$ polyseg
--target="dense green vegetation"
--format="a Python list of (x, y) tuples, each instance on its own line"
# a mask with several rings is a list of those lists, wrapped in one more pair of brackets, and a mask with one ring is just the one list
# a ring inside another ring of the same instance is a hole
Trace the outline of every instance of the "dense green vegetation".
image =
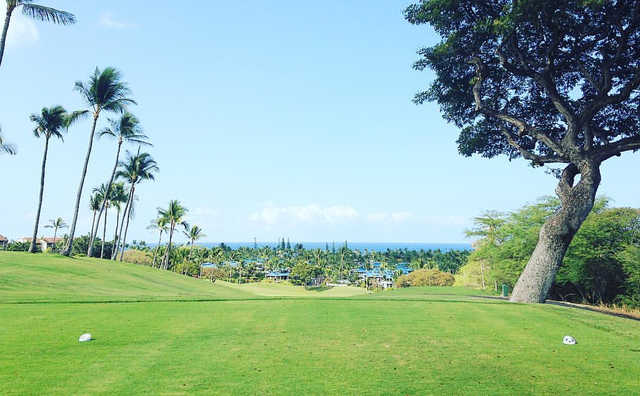
[[(551, 293), (552, 298), (579, 302), (598, 303), (615, 303), (640, 306), (640, 262), (638, 252), (640, 248), (640, 210), (629, 208), (611, 208), (607, 199), (598, 200), (568, 249), (563, 264), (558, 271)], [(559, 207), (559, 200), (552, 198), (545, 198), (534, 204), (526, 206), (512, 213), (489, 212), (475, 219), (476, 227), (468, 233), (481, 237), (469, 259), (469, 263), (461, 269), (458, 279), (462, 285), (492, 288), (502, 284), (514, 285), (532, 253), (536, 245), (540, 228), (544, 223)]]
[[(143, 266), (93, 259), (0, 252), (0, 291), (0, 348), (4, 353), (0, 363), (0, 394), (130, 394), (152, 393), (181, 394), (523, 394), (633, 394), (638, 388), (640, 322), (558, 307), (521, 305), (474, 297), (478, 291), (457, 287), (400, 289), (354, 297), (312, 298), (326, 292), (284, 285), (211, 283)], [(577, 338), (580, 344), (569, 347), (560, 342), (567, 333)], [(95, 340), (88, 343), (77, 343), (81, 333), (90, 332)], [(123, 303), (100, 303), (95, 301), (128, 301), (145, 299), (164, 300)], [(55, 303), (33, 303), (44, 299)]]
[[(236, 282), (249, 282), (263, 280), (266, 271), (277, 270), (290, 270), (293, 282), (297, 284), (308, 284), (312, 278), (322, 277), (329, 281), (348, 280), (355, 282), (358, 276), (352, 271), (360, 267), (371, 269), (374, 263), (380, 263), (381, 268), (395, 271), (398, 263), (406, 263), (411, 269), (438, 269), (444, 272), (455, 273), (465, 263), (470, 252), (462, 250), (441, 251), (437, 250), (422, 250), (418, 251), (403, 249), (388, 250), (383, 252), (351, 249), (346, 243), (338, 248), (327, 246), (323, 249), (305, 249), (301, 243), (294, 246), (282, 244), (275, 246), (230, 248), (225, 244), (212, 248), (189, 245), (177, 247), (170, 251), (167, 269), (184, 274), (196, 276), (200, 274), (200, 265), (207, 262), (216, 264), (216, 278)], [(153, 265), (155, 257), (166, 257), (167, 250), (165, 246), (151, 248), (137, 243), (127, 253), (130, 260), (142, 264)]]

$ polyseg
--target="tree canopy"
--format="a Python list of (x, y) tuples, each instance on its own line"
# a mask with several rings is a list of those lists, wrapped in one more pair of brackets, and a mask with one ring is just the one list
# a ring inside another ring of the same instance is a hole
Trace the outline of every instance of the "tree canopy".
[(436, 45), (420, 49), (414, 67), (417, 71), (429, 68), (435, 71), (435, 79), (428, 88), (415, 96), (414, 102), (437, 101), (444, 117), (461, 129), (458, 142), (460, 153), (466, 156), (477, 154), (486, 157), (505, 155), (511, 158), (523, 157), (535, 165), (558, 163), (577, 164), (586, 159), (598, 163), (623, 152), (640, 149), (640, 0), (560, 0), (556, 1), (514, 0), (467, 1), (463, 0), (423, 0), (406, 8), (405, 19), (412, 24), (430, 24), (442, 39)]

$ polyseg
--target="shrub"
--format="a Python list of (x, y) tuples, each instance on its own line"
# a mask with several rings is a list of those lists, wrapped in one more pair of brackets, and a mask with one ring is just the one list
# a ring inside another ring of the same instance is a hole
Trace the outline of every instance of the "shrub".
[(126, 262), (136, 264), (146, 265), (150, 266), (153, 262), (153, 257), (150, 252), (134, 249), (129, 249), (124, 251), (123, 261)]
[(452, 286), (455, 281), (455, 277), (450, 273), (441, 271), (437, 269), (420, 269), (422, 270), (417, 270), (407, 275), (400, 276), (396, 282), (397, 287), (406, 287), (429, 286)]

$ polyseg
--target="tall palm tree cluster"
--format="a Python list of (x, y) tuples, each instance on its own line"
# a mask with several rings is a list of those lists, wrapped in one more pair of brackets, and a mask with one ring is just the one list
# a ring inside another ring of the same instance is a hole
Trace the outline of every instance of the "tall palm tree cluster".
[[(96, 137), (111, 137), (115, 142), (115, 163), (105, 178), (106, 182), (95, 188), (89, 202), (93, 213), (87, 254), (93, 256), (99, 238), (100, 258), (116, 259), (119, 251), (121, 260), (125, 248), (129, 224), (134, 212), (134, 203), (136, 199), (136, 190), (142, 182), (155, 179), (155, 175), (159, 170), (156, 162), (149, 153), (141, 152), (142, 146), (150, 146), (149, 138), (143, 133), (139, 119), (129, 111), (129, 106), (137, 104), (131, 97), (131, 91), (118, 70), (111, 66), (101, 70), (97, 67), (86, 82), (80, 81), (75, 83), (74, 90), (78, 92), (86, 106), (83, 110), (70, 112), (58, 105), (42, 108), (40, 112), (31, 115), (30, 119), (34, 124), (33, 134), (44, 140), (38, 201), (32, 238), (29, 251), (34, 253), (37, 249), (36, 244), (44, 198), (47, 158), (53, 138), (63, 141), (64, 135), (74, 123), (84, 118), (92, 120), (88, 138), (88, 145), (73, 206), (73, 215), (66, 244), (61, 253), (67, 255), (72, 254), (81, 201), (85, 187), (85, 181)], [(76, 22), (75, 16), (71, 13), (35, 3), (31, 0), (5, 0), (6, 12), (0, 39), (0, 67), (4, 57), (6, 41), (13, 14), (19, 10), (26, 16), (37, 20), (66, 26)], [(115, 226), (111, 255), (107, 258), (105, 246), (107, 237), (109, 210), (115, 213)], [(68, 226), (62, 218), (57, 218), (45, 227), (54, 229), (54, 241), (59, 230)], [(0, 132), (0, 153), (16, 154), (15, 145), (5, 143)], [(126, 150), (126, 158), (120, 158), (126, 145), (137, 145), (135, 155)], [(112, 114), (116, 117), (106, 119), (105, 127), (99, 127), (105, 114)]]
[[(84, 109), (70, 112), (60, 105), (45, 107), (30, 116), (30, 120), (34, 123), (33, 134), (44, 141), (38, 200), (32, 239), (29, 252), (37, 251), (37, 240), (44, 197), (48, 153), (53, 140), (61, 141), (71, 126), (82, 119), (89, 118), (91, 123), (88, 135), (88, 144), (73, 207), (73, 216), (69, 226), (61, 217), (51, 220), (43, 227), (54, 229), (54, 243), (60, 229), (70, 228), (69, 233), (61, 253), (68, 256), (73, 252), (81, 201), (85, 190), (85, 181), (96, 138), (110, 137), (114, 142), (114, 162), (103, 184), (93, 188), (89, 201), (89, 208), (92, 214), (86, 255), (114, 260), (123, 258), (127, 243), (127, 236), (130, 223), (134, 216), (139, 186), (146, 181), (153, 181), (159, 169), (156, 162), (149, 153), (141, 152), (142, 147), (151, 145), (141, 126), (139, 119), (129, 111), (129, 107), (137, 104), (131, 97), (131, 91), (118, 70), (111, 66), (101, 70), (97, 67), (87, 81), (77, 81), (73, 88), (81, 97), (85, 105)], [(196, 241), (206, 236), (199, 226), (190, 226), (184, 219), (188, 210), (179, 201), (171, 200), (167, 208), (159, 208), (157, 217), (149, 228), (159, 232), (158, 246), (154, 250), (153, 267), (168, 269), (172, 267), (171, 259), (175, 230), (180, 228), (190, 244), (189, 260)], [(16, 11), (36, 20), (62, 25), (74, 24), (76, 19), (73, 13), (37, 4), (32, 0), (6, 0), (6, 12), (0, 40), (0, 68), (4, 57), (6, 41), (12, 17)], [(4, 141), (0, 130), (0, 153), (16, 154), (15, 146)], [(158, 257), (162, 242), (162, 236), (168, 233), (168, 243), (162, 257)], [(107, 242), (109, 225), (114, 228), (112, 242)], [(126, 149), (127, 145), (138, 146), (134, 154)], [(101, 122), (107, 113), (115, 116), (106, 119), (105, 126), (101, 126)]]

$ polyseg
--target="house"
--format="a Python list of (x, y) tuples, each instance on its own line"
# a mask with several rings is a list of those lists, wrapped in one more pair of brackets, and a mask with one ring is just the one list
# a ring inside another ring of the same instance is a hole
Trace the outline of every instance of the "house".
[(0, 248), (2, 249), (6, 249), (8, 245), (9, 242), (7, 238), (2, 235), (0, 235)]
[(380, 268), (382, 267), (381, 263), (375, 262), (377, 263), (373, 263), (373, 269), (369, 270), (363, 267), (360, 267), (352, 271), (359, 275), (359, 278), (367, 284), (367, 286), (374, 284), (386, 289), (387, 288), (393, 287), (394, 272), (390, 270)]
[(290, 275), (290, 271), (288, 270), (277, 270), (273, 271), (270, 271), (265, 274), (265, 277), (269, 279), (273, 280), (277, 282), (281, 281), (288, 280)]
[[(63, 238), (59, 237), (55, 238), (46, 237), (44, 238), (40, 238), (36, 239), (36, 243), (41, 246), (40, 247), (43, 252), (54, 248), (56, 244), (63, 241)], [(30, 244), (32, 240), (32, 237), (25, 237), (17, 239), (17, 242), (25, 243)]]

